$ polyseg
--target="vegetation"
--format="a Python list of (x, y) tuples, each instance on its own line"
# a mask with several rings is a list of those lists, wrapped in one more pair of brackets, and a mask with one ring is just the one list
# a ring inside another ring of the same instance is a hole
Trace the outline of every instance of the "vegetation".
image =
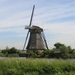
[(65, 59), (70, 58), (75, 58), (75, 49), (72, 49), (71, 46), (67, 46), (64, 44), (59, 43), (55, 43), (54, 46), (56, 47), (50, 50), (44, 50), (44, 51), (40, 53), (39, 51), (31, 52), (29, 52), (28, 56), (30, 57), (34, 57), (37, 58), (35, 57), (39, 58), (37, 57), (42, 58), (61, 58)]
[(0, 56), (4, 57), (2, 56), (9, 57), (19, 57), (19, 55), (21, 52), (21, 51), (16, 49), (16, 48), (13, 47), (9, 49), (7, 46), (6, 49), (2, 50), (1, 49)]
[[(6, 49), (0, 51), (0, 57), (19, 57), (23, 55), (25, 55), (29, 57), (30, 58), (32, 58), (30, 59), (25, 59), (27, 58), (23, 59), (19, 59), (15, 58), (17, 59), (11, 58), (10, 59), (8, 58), (0, 59), (0, 75), (74, 75), (75, 73), (75, 62), (72, 62), (67, 60), (63, 61), (65, 60), (61, 60), (62, 58), (64, 59), (71, 58), (75, 58), (75, 49), (72, 49), (71, 46), (67, 46), (64, 44), (59, 43), (55, 43), (54, 45), (55, 47), (53, 49), (49, 50), (45, 50), (42, 52), (36, 50), (34, 51), (35, 52), (31, 51), (27, 53), (25, 52), (21, 53), (21, 50), (19, 50), (13, 47), (9, 49), (7, 46)], [(45, 59), (45, 58), (55, 58), (52, 60), (50, 61), (49, 59)], [(55, 59), (56, 58), (60, 59), (59, 60)], [(31, 59), (33, 58), (35, 58), (35, 59)], [(43, 58), (44, 58), (44, 59), (40, 59)]]
[(16, 59), (10, 58), (12, 59), (0, 59), (0, 75), (74, 75), (75, 73), (75, 63), (74, 62), (66, 61), (59, 59), (61, 60), (50, 60), (52, 61), (45, 59), (25, 59), (27, 60), (23, 59)]
[(31, 51), (27, 52), (29, 53), (24, 52), (23, 54), (22, 50), (19, 50), (13, 47), (9, 49), (7, 46), (6, 49), (0, 51), (0, 56), (3, 57), (3, 56), (8, 57), (13, 57), (26, 56), (33, 58), (61, 58), (65, 59), (70, 58), (75, 58), (75, 49), (72, 49), (71, 46), (67, 46), (64, 44), (62, 44), (58, 42), (59, 43), (55, 43), (54, 45), (55, 47), (54, 48), (49, 50), (45, 50), (42, 52), (41, 52), (38, 50), (33, 51), (35, 52)]

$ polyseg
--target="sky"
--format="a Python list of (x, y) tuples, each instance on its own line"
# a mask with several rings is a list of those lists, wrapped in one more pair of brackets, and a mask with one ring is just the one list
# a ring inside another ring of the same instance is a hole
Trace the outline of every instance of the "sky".
[(0, 0), (0, 49), (3, 49), (7, 47), (8, 46), (9, 48), (14, 47), (18, 49), (23, 49), (23, 47), (26, 36), (28, 30), (25, 29), (25, 26), (29, 25), (31, 14), (33, 6), (34, 4), (35, 6), (34, 14), (33, 18), (32, 25), (35, 25), (40, 27), (43, 28), (45, 34), (46, 40), (48, 44), (49, 49), (50, 49), (54, 48), (54, 44), (58, 42), (65, 44), (67, 46), (72, 46), (70, 47), (75, 48), (75, 0)]

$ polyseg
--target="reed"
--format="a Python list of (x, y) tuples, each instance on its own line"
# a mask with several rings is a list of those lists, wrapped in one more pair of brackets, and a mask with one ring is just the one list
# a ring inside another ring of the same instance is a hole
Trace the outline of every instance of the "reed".
[(58, 60), (54, 59), (56, 60), (51, 60), (51, 61), (47, 59), (18, 59), (10, 58), (8, 59), (0, 59), (0, 75), (74, 75), (75, 73), (75, 62), (61, 60), (61, 59)]

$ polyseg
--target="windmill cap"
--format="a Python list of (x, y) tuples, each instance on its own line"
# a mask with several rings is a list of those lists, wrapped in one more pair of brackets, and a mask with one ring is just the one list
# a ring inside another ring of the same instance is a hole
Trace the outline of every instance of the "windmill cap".
[(35, 32), (42, 32), (44, 30), (38, 26), (32, 26), (30, 30), (30, 31), (34, 31), (35, 29)]
[(32, 29), (40, 30), (42, 31), (44, 30), (40, 27), (38, 26), (34, 26), (33, 24)]

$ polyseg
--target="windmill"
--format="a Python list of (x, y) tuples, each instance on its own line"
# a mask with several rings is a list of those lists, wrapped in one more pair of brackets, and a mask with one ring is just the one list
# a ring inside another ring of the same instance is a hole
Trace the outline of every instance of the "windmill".
[[(29, 40), (26, 48), (27, 50), (33, 50), (34, 52), (35, 50), (44, 50), (44, 49), (48, 49), (48, 46), (44, 35), (44, 32), (42, 28), (40, 28), (39, 26), (36, 26), (34, 25), (34, 26), (32, 26), (32, 19), (33, 19), (34, 9), (35, 8), (35, 5), (33, 5), (32, 14), (31, 14), (31, 19), (30, 20), (29, 26), (25, 27), (25, 29), (28, 29), (28, 32), (25, 40), (24, 47), (23, 47), (23, 50), (24, 50), (25, 46), (26, 46), (27, 40), (29, 35), (29, 36)], [(29, 36), (30, 35), (30, 36)]]

